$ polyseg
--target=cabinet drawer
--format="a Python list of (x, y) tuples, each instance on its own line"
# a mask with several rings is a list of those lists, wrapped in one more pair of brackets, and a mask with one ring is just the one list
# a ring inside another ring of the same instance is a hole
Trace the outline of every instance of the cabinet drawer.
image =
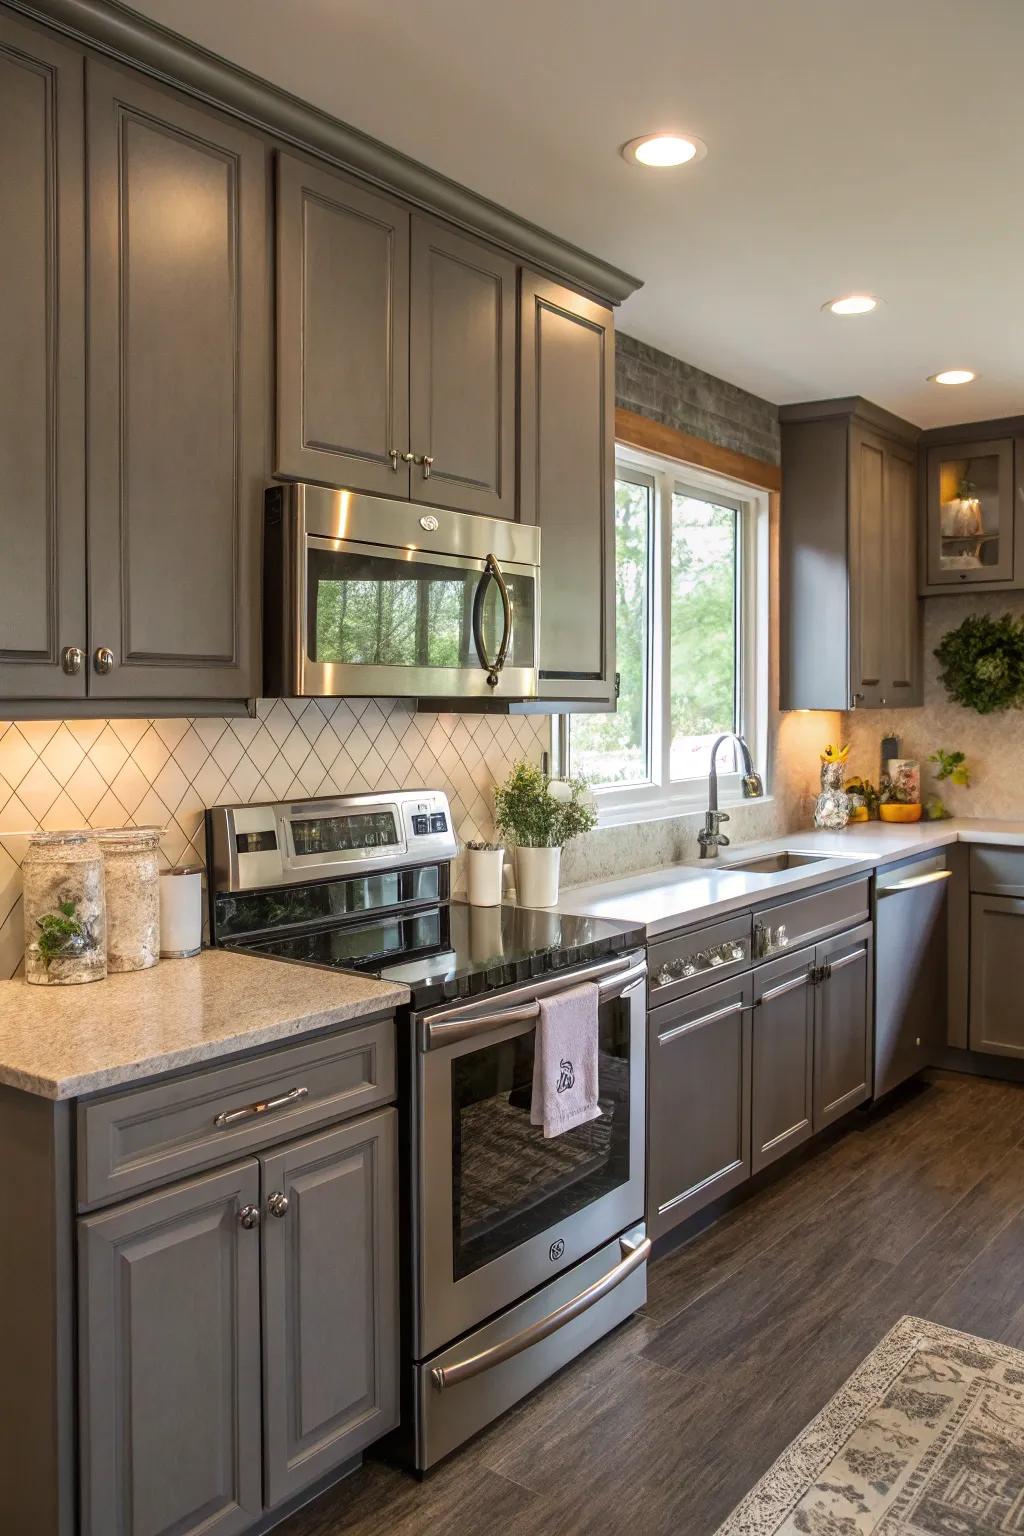
[(788, 948), (815, 942), (870, 918), (869, 881), (865, 878), (817, 891), (792, 901), (758, 910), (754, 915), (753, 945), (755, 962), (777, 954)]
[(77, 1114), (79, 1206), (90, 1206), (177, 1178), (328, 1122), (335, 1122), (395, 1097), (395, 1024), (388, 1018), (194, 1074), (83, 1104)]
[(649, 946), (650, 1005), (654, 1007), (695, 991), (715, 980), (743, 972), (751, 966), (751, 914), (747, 912), (716, 924), (703, 926)]
[(1024, 898), (1024, 848), (990, 846), (972, 847), (970, 851), (970, 890), (980, 894)]

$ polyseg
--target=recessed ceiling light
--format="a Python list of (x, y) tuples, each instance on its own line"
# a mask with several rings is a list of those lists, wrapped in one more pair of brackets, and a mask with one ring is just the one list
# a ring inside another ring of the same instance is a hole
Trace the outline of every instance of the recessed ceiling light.
[(659, 133), (639, 137), (631, 140), (622, 147), (621, 153), (627, 161), (648, 167), (665, 168), (674, 167), (700, 160), (707, 154), (707, 147), (700, 139), (688, 134)]
[(974, 380), (978, 376), (972, 371), (967, 369), (955, 368), (939, 372), (929, 377), (928, 381), (946, 385), (955, 385), (966, 384)]
[(839, 316), (849, 316), (869, 313), (877, 308), (880, 301), (873, 295), (861, 293), (857, 293), (840, 297), (827, 302), (821, 307)]

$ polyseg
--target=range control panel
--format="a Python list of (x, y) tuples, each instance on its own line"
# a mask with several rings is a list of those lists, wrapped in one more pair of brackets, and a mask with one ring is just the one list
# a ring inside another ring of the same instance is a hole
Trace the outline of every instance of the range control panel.
[(247, 890), (314, 879), (326, 879), (354, 871), (376, 872), (422, 861), (438, 862), (454, 858), (458, 850), (447, 797), (441, 790), (398, 791), (267, 804), (216, 807), (207, 812), (208, 853), (214, 890), (224, 891)]

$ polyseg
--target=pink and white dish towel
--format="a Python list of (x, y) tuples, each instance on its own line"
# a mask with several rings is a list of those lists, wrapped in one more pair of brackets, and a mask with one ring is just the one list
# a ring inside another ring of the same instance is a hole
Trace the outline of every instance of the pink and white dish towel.
[(601, 1112), (598, 1100), (599, 1085), (598, 1038), (599, 991), (595, 984), (586, 983), (540, 1001), (540, 1013), (536, 1030), (531, 1116), (531, 1124), (543, 1127), (544, 1138), (552, 1138), (598, 1117)]

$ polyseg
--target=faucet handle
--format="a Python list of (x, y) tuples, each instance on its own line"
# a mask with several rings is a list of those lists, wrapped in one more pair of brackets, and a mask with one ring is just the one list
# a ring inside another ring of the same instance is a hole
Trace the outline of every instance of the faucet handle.
[(717, 818), (718, 826), (725, 822), (729, 822), (731, 818), (727, 812), (721, 811), (715, 813)]
[(728, 836), (719, 833), (717, 840), (718, 846), (730, 846), (730, 840)]

